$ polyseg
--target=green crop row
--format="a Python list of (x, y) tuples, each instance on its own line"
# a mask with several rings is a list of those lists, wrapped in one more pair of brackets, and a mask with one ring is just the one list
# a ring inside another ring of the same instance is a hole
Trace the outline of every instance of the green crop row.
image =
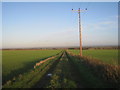
[(47, 71), (52, 65), (55, 61), (59, 59), (61, 55), (61, 53), (57, 55), (55, 55), (57, 56), (53, 59), (47, 61), (43, 63), (39, 66), (36, 68), (32, 70), (30, 70), (30, 71), (23, 74), (19, 74), (19, 76), (17, 77), (15, 77), (11, 80), (7, 81), (7, 82), (4, 86), (3, 84), (3, 88), (30, 88), (35, 86), (36, 83), (37, 85), (37, 83)]
[[(99, 60), (105, 63), (111, 64), (114, 65), (118, 65), (118, 50), (83, 50), (83, 56), (90, 57), (88, 58)], [(79, 50), (73, 50), (72, 49), (68, 50), (68, 51), (76, 55), (79, 55)]]
[(11, 79), (16, 76), (18, 76), (18, 75), (31, 70), (34, 66), (35, 64), (36, 63), (47, 58), (57, 54), (61, 52), (61, 50), (3, 50), (2, 55), (2, 74), (3, 80), (2, 82), (3, 84), (7, 81)]

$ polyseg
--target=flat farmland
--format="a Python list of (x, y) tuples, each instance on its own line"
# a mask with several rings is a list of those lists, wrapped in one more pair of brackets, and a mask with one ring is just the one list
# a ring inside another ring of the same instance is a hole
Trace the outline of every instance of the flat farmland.
[[(83, 50), (83, 56), (85, 56), (96, 59), (100, 60), (106, 63), (114, 65), (118, 65), (118, 50)], [(74, 54), (79, 55), (79, 50), (68, 50)]]
[[(3, 84), (3, 88), (91, 88), (89, 87), (94, 88), (102, 87), (100, 88), (114, 87), (118, 87), (118, 81), (120, 80), (119, 76), (118, 71), (120, 68), (118, 65), (111, 65), (103, 63), (99, 60), (92, 59), (84, 57), (81, 58), (81, 57), (74, 55), (68, 52), (69, 51), (56, 50), (56, 52), (52, 51), (54, 52), (53, 56), (49, 58), (48, 52), (50, 52), (50, 50), (46, 50), (47, 56), (45, 56), (44, 60), (43, 58), (41, 59), (38, 58), (38, 60), (34, 61), (35, 59), (34, 58), (30, 61), (33, 62), (34, 66), (29, 64), (25, 66), (21, 69), (18, 69), (12, 73), (10, 75), (13, 75), (14, 78), (10, 78), (9, 75), (9, 74), (5, 77), (8, 79), (9, 76), (9, 80)], [(25, 72), (26, 67), (28, 67), (29, 66), (28, 71), (26, 70)], [(33, 57), (36, 55), (33, 56), (32, 53), (30, 57)], [(17, 71), (17, 74), (19, 75), (15, 76), (15, 75)], [(19, 65), (17, 67), (20, 65), (17, 62), (15, 63)], [(28, 63), (30, 59), (29, 57), (29, 60), (26, 62)], [(43, 56), (45, 53), (43, 54), (43, 50), (42, 52)], [(35, 53), (38, 54), (42, 54), (40, 53)], [(19, 74), (18, 72), (22, 71)], [(19, 60), (21, 60), (20, 58)], [(9, 70), (11, 70), (10, 68)], [(37, 67), (34, 67), (35, 66)]]
[(2, 55), (2, 65), (3, 69), (2, 67), (3, 71), (2, 69), (3, 73), (2, 71), (3, 77), (3, 83), (12, 78), (13, 78), (13, 77), (28, 71), (34, 67), (35, 63), (41, 60), (57, 54), (61, 52), (61, 50), (3, 50)]

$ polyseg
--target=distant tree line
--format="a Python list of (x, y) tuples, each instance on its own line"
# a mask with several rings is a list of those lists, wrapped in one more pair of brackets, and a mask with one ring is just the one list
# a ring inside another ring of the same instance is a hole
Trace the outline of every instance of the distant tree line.
[[(103, 49), (120, 49), (120, 47), (83, 47), (83, 50), (90, 50)], [(74, 49), (79, 50), (79, 48), (67, 48), (70, 49)]]

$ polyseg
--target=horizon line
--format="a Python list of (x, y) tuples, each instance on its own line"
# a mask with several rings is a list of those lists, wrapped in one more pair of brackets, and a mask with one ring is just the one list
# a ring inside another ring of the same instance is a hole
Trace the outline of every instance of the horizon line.
[[(57, 47), (23, 47), (11, 48), (0, 48), (1, 49), (41, 49), (54, 48), (79, 48), (79, 46), (62, 46), (64, 47), (60, 46), (62, 47), (58, 46), (59, 47), (55, 46)], [(120, 47), (119, 45), (96, 45), (92, 46), (83, 46), (83, 48), (94, 47)]]

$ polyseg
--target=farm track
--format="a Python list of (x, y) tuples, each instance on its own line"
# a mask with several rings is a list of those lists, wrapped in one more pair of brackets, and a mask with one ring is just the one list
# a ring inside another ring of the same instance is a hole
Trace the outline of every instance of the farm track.
[(60, 59), (56, 60), (46, 73), (44, 75), (41, 79), (34, 87), (35, 88), (41, 88), (45, 86), (45, 84), (49, 82), (50, 80), (49, 76), (48, 78), (47, 75), (48, 73), (52, 73), (59, 61), (63, 54), (58, 58)]
[[(60, 70), (62, 71), (59, 76), (61, 80), (61, 82), (58, 82), (62, 85), (61, 86), (56, 88), (66, 88), (67, 86), (62, 84), (64, 84), (63, 80), (67, 78), (69, 80), (73, 81), (75, 84), (77, 88), (83, 88), (83, 86), (81, 84), (80, 79), (79, 81), (80, 76), (78, 72), (77, 72), (75, 67), (73, 65), (71, 61), (71, 59), (70, 61), (67, 55), (67, 52), (63, 52), (59, 59), (55, 61), (51, 67), (44, 75), (40, 80), (34, 87), (35, 88), (46, 88), (47, 85), (47, 87), (52, 83), (50, 82), (54, 80), (54, 78), (50, 77), (47, 76), (47, 74), (51, 73), (52, 75), (56, 74), (55, 71), (59, 68), (56, 66), (62, 66), (58, 69), (62, 69)], [(75, 88), (71, 86), (72, 87), (68, 86), (71, 88)], [(59, 80), (60, 79), (56, 80), (59, 81)], [(55, 88), (57, 87), (52, 87)]]

